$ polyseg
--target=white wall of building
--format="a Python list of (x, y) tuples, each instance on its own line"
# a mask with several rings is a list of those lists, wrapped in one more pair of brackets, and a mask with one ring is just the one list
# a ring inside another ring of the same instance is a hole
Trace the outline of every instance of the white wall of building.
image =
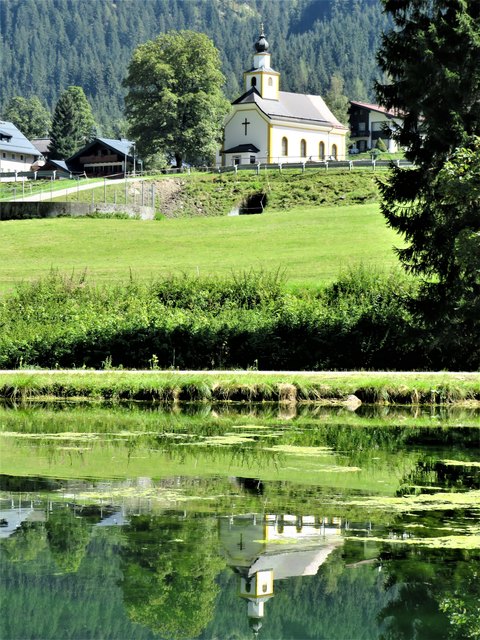
[[(320, 146), (320, 142), (324, 142), (325, 153), (325, 157), (333, 156), (333, 145), (337, 145), (337, 158), (342, 161), (345, 157), (345, 135), (334, 129), (313, 128), (310, 130), (301, 129), (297, 127), (276, 125), (272, 131), (272, 140), (271, 161), (284, 163), (293, 162), (300, 162), (308, 160), (317, 161), (323, 159), (319, 157)], [(282, 140), (285, 136), (288, 142), (288, 156), (282, 154)], [(302, 138), (306, 143), (306, 152), (305, 156), (301, 156), (301, 144)]]
[(31, 166), (37, 158), (32, 155), (25, 154), (17, 152), (6, 151), (0, 147), (0, 172), (29, 171), (31, 170)]
[[(243, 108), (236, 111), (228, 122), (225, 127), (225, 139), (229, 148), (244, 144), (253, 144), (259, 149), (258, 153), (248, 152), (241, 154), (226, 154), (226, 166), (231, 165), (234, 156), (241, 156), (240, 164), (248, 164), (250, 161), (250, 156), (255, 155), (257, 162), (266, 162), (268, 150), (268, 124), (256, 109)], [(249, 124), (247, 126), (247, 135), (245, 135), (245, 118)]]

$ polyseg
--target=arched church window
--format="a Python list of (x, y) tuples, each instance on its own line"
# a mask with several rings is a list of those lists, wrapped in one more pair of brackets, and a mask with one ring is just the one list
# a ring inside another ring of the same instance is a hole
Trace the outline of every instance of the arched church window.
[(269, 87), (273, 86), (273, 80), (270, 76), (270, 78), (268, 78), (268, 85)]
[(251, 82), (251, 86), (254, 87), (256, 86), (257, 82), (257, 81), (256, 77), (252, 77)]
[(304, 158), (307, 154), (307, 147), (306, 142), (303, 138), (300, 143), (300, 156)]
[(319, 158), (320, 160), (324, 160), (325, 158), (325, 144), (322, 140), (319, 144)]
[(332, 146), (332, 155), (335, 160), (337, 160), (338, 152), (337, 146), (338, 145), (334, 144)]
[(282, 155), (284, 156), (288, 156), (288, 141), (286, 137), (283, 137), (282, 140)]

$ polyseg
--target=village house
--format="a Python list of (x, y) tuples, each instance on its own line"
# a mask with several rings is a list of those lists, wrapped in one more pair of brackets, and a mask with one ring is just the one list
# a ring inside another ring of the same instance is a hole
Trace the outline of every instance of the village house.
[(129, 140), (123, 139), (119, 139), (96, 138), (65, 161), (71, 173), (83, 173), (89, 177), (94, 177), (118, 174), (134, 170), (135, 171), (138, 160), (135, 156), (135, 143)]
[(398, 146), (392, 135), (397, 125), (402, 124), (402, 119), (396, 112), (390, 111), (381, 106), (373, 104), (354, 101), (350, 101), (349, 115), (350, 133), (351, 151), (356, 152), (363, 152), (375, 148), (378, 141), (381, 138), (385, 144), (387, 151), (393, 153), (398, 151)]
[(9, 173), (30, 171), (32, 166), (37, 160), (41, 154), (21, 132), (13, 123), (0, 120), (0, 173)]
[(225, 120), (223, 145), (220, 152), (223, 166), (257, 163), (294, 163), (332, 159), (345, 160), (345, 142), (348, 129), (337, 120), (320, 96), (300, 94), (280, 91), (280, 73), (271, 68), (271, 53), (263, 31), (255, 44), (255, 52), (253, 58), (253, 67), (244, 73), (244, 93), (232, 103), (232, 110)]

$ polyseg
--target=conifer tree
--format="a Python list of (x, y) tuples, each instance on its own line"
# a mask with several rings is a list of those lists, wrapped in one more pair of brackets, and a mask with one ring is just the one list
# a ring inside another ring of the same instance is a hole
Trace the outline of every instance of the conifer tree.
[(70, 86), (60, 97), (55, 108), (50, 135), (51, 141), (49, 149), (52, 159), (65, 159), (70, 157), (95, 136), (95, 122), (90, 105), (82, 88), (75, 86)]
[[(462, 149), (475, 155), (480, 153), (476, 136), (480, 134), (480, 1), (470, 0), (382, 0), (386, 11), (392, 16), (395, 28), (384, 36), (378, 59), (381, 68), (392, 80), (387, 84), (377, 85), (378, 101), (389, 109), (397, 110), (403, 117), (403, 122), (396, 134), (397, 141), (406, 148), (406, 157), (414, 163), (413, 169), (392, 168), (387, 182), (381, 186), (383, 200), (382, 211), (389, 225), (398, 231), (407, 240), (407, 247), (398, 250), (399, 257), (408, 271), (422, 276), (423, 282), (418, 309), (432, 331), (432, 354), (443, 352), (443, 356), (431, 362), (437, 366), (454, 366), (455, 361), (475, 367), (480, 365), (480, 315), (475, 314), (480, 296), (480, 252), (471, 249), (472, 244), (480, 244), (480, 206), (477, 198), (463, 199), (462, 186), (462, 167), (458, 163), (448, 164)], [(441, 176), (447, 165), (456, 173), (458, 190), (450, 189), (447, 203)], [(470, 246), (466, 263), (460, 248)]]

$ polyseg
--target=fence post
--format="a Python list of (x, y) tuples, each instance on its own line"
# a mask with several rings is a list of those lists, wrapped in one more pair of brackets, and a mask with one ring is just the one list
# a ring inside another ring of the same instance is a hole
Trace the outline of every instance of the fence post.
[(305, 162), (303, 162), (302, 165), (302, 173), (305, 173)]
[(260, 173), (261, 164), (259, 163), (258, 162), (256, 169), (256, 174), (259, 175)]
[(349, 170), (352, 171), (353, 167), (353, 161), (350, 160), (349, 163)]
[(373, 170), (375, 173), (376, 167), (376, 160), (374, 159), (372, 159), (372, 164)]

